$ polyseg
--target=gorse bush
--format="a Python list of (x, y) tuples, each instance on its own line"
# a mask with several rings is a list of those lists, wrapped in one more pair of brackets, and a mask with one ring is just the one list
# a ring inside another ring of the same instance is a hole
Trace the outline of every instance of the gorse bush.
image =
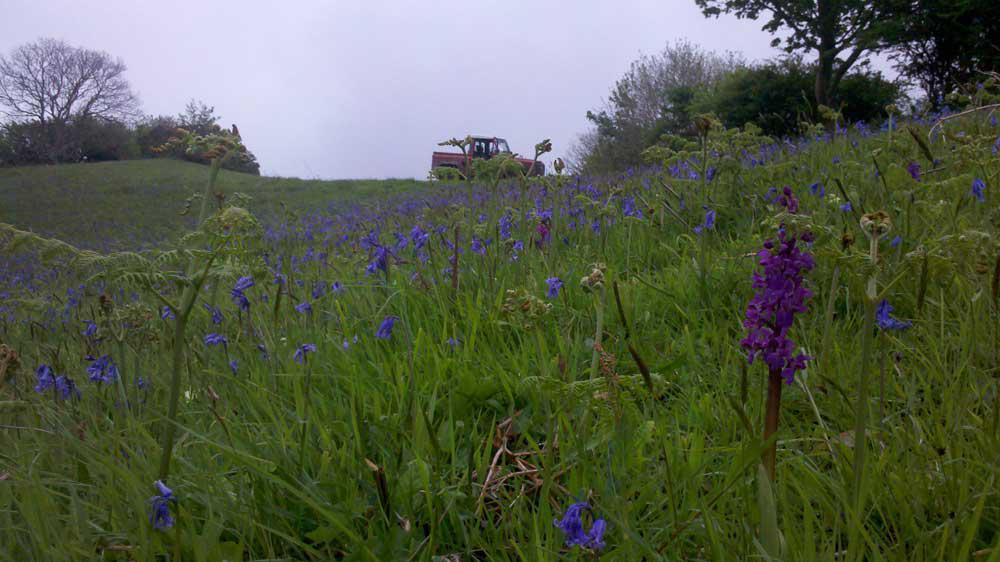
[(246, 198), (214, 179), (224, 160), (241, 151), (236, 137), (189, 136), (179, 148), (199, 151), (214, 163), (203, 194), (189, 201), (195, 227), (180, 240), (155, 250), (101, 254), (4, 224), (0, 236), (6, 267), (0, 270), (0, 433), (0, 558), (15, 560), (330, 560), (729, 560), (988, 560), (1000, 551), (1000, 381), (995, 377), (1000, 321), (1000, 251), (996, 189), (1000, 176), (1000, 129), (987, 108), (875, 127), (822, 128), (799, 140), (776, 143), (754, 128), (734, 129), (703, 115), (691, 119), (698, 134), (656, 154), (653, 165), (606, 177), (557, 176), (425, 184), (424, 189), (288, 218), (254, 218)]

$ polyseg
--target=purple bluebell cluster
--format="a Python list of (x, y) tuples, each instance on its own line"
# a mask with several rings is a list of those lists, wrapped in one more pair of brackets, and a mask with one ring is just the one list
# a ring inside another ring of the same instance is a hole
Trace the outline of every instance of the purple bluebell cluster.
[(702, 223), (693, 227), (694, 232), (699, 235), (708, 230), (714, 229), (716, 218), (716, 211), (706, 206), (704, 207), (705, 213)]
[(565, 545), (570, 547), (577, 546), (593, 550), (599, 550), (605, 548), (604, 534), (606, 530), (606, 523), (604, 519), (600, 518), (594, 520), (589, 530), (585, 532), (582, 517), (585, 512), (591, 511), (591, 506), (585, 502), (579, 502), (571, 505), (564, 514), (562, 519), (554, 521), (554, 525), (565, 534)]
[(116, 381), (119, 377), (119, 372), (117, 367), (109, 355), (104, 355), (96, 359), (91, 358), (92, 362), (86, 369), (90, 381), (97, 383), (110, 383)]
[(547, 290), (546, 296), (550, 299), (554, 299), (558, 298), (561, 289), (564, 285), (563, 281), (558, 277), (554, 276), (546, 279)]
[[(796, 345), (788, 336), (796, 315), (807, 311), (807, 302), (813, 294), (803, 283), (805, 273), (813, 269), (815, 263), (813, 257), (798, 247), (799, 238), (781, 228), (777, 240), (767, 240), (762, 250), (757, 254), (764, 273), (754, 272), (752, 285), (756, 291), (746, 310), (744, 325), (748, 335), (740, 342), (751, 363), (759, 357), (767, 364), (770, 374), (782, 376), (788, 385), (794, 381), (795, 372), (804, 368), (810, 357), (801, 353), (795, 354)], [(800, 239), (804, 242), (812, 241), (812, 236), (805, 232)]]
[(303, 364), (306, 360), (309, 353), (317, 352), (317, 345), (310, 343), (306, 343), (302, 344), (298, 347), (293, 355), (293, 359), (296, 363)]
[(42, 364), (36, 370), (36, 375), (37, 383), (34, 389), (37, 393), (41, 394), (53, 388), (56, 396), (64, 400), (72, 398), (80, 398), (81, 393), (72, 379), (64, 375), (59, 375), (48, 365)]
[(387, 340), (391, 338), (394, 324), (399, 318), (396, 316), (386, 316), (381, 323), (375, 334), (376, 338)]
[(254, 281), (252, 277), (248, 276), (244, 276), (239, 278), (233, 287), (230, 292), (233, 302), (238, 306), (240, 310), (248, 311), (250, 307), (250, 302), (245, 293), (248, 289), (254, 286)]
[(176, 501), (170, 488), (161, 480), (158, 480), (153, 483), (157, 490), (157, 494), (149, 499), (151, 505), (150, 522), (155, 530), (165, 530), (173, 527), (175, 521), (170, 512), (170, 503)]
[(891, 315), (894, 309), (886, 299), (882, 299), (876, 310), (876, 324), (878, 328), (884, 331), (902, 331), (912, 327), (912, 322), (908, 321), (902, 321), (895, 318)]
[(986, 187), (985, 182), (979, 178), (975, 178), (972, 183), (971, 190), (971, 195), (975, 198), (981, 203), (985, 201), (985, 195), (984, 191)]

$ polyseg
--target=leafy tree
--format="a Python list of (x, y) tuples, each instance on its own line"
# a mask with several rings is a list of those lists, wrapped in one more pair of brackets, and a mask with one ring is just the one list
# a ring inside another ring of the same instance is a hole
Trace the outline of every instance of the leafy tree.
[(138, 100), (124, 76), (127, 67), (121, 59), (113, 59), (108, 53), (75, 47), (58, 40), (44, 38), (18, 47), (7, 57), (0, 56), (0, 105), (8, 116), (15, 120), (32, 120), (42, 123), (66, 123), (71, 120), (91, 117), (125, 119), (134, 115)]
[(1000, 70), (1000, 3), (995, 0), (890, 0), (886, 16), (885, 42), (891, 46), (890, 58), (895, 62), (895, 69), (904, 77), (919, 84), (930, 102), (935, 106), (958, 85), (983, 80), (979, 72)]
[[(801, 121), (818, 121), (822, 117), (810, 94), (816, 65), (804, 63), (800, 57), (789, 57), (736, 70), (724, 78), (713, 92), (700, 96), (693, 105), (693, 110), (700, 113), (715, 113), (727, 128), (740, 127), (753, 122), (769, 136), (785, 136), (800, 133), (798, 129)], [(830, 100), (848, 122), (876, 120), (883, 114), (885, 106), (898, 100), (901, 93), (897, 85), (884, 79), (879, 73), (854, 71), (843, 77), (837, 96)]]
[(817, 104), (830, 106), (840, 83), (854, 65), (864, 60), (867, 55), (881, 47), (881, 21), (878, 3), (867, 0), (695, 0), (705, 16), (718, 16), (723, 13), (732, 14), (739, 18), (758, 19), (764, 14), (770, 17), (762, 28), (773, 34), (783, 29), (788, 36), (772, 40), (772, 46), (783, 46), (786, 52), (815, 52), (817, 56), (814, 86), (814, 97)]
[(641, 163), (641, 151), (664, 132), (682, 132), (690, 126), (689, 104), (693, 99), (694, 92), (710, 87), (729, 71), (744, 64), (742, 59), (731, 53), (721, 55), (706, 51), (686, 40), (667, 45), (658, 55), (644, 55), (633, 61), (623, 77), (617, 81), (602, 108), (586, 112), (594, 129), (578, 138), (576, 145), (571, 151), (573, 165), (579, 169), (585, 168), (594, 172), (605, 172)]
[(177, 120), (179, 127), (198, 135), (207, 135), (216, 134), (222, 130), (218, 122), (220, 118), (215, 115), (215, 110), (214, 106), (209, 106), (202, 101), (191, 99), (185, 107), (185, 111), (177, 116)]

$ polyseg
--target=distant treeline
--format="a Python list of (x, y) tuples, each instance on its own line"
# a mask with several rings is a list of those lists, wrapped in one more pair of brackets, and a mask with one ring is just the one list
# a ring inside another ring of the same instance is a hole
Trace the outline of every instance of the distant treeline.
[[(148, 116), (130, 123), (115, 118), (99, 117), (80, 117), (61, 122), (24, 121), (5, 124), (0, 129), (0, 166), (14, 166), (38, 164), (93, 162), (167, 157), (207, 164), (202, 155), (189, 153), (173, 148), (161, 149), (181, 128), (199, 135), (215, 134), (222, 130), (212, 108), (200, 102), (191, 101), (184, 112), (177, 116)], [(254, 155), (248, 151), (226, 161), (222, 167), (230, 170), (259, 175), (259, 165)]]
[[(803, 124), (821, 122), (821, 110), (812, 95), (815, 79), (815, 67), (794, 56), (755, 64), (748, 63), (735, 54), (718, 55), (683, 41), (668, 46), (661, 54), (639, 58), (615, 85), (603, 108), (586, 113), (592, 128), (578, 138), (571, 154), (571, 162), (580, 172), (605, 173), (643, 164), (642, 154), (647, 148), (675, 137), (695, 137), (693, 118), (700, 114), (714, 114), (727, 127), (740, 127), (753, 122), (767, 135), (774, 137), (797, 136)], [(876, 120), (886, 115), (886, 107), (904, 100), (900, 84), (886, 80), (880, 73), (861, 69), (848, 73), (842, 80), (833, 100), (834, 107), (847, 122)]]
[[(175, 149), (162, 149), (168, 140), (182, 133), (179, 128), (199, 136), (222, 132), (213, 108), (193, 99), (179, 116), (143, 116), (139, 110), (139, 101), (124, 75), (126, 67), (123, 61), (103, 52), (72, 46), (62, 41), (44, 38), (15, 48), (8, 56), (0, 56), (0, 137), (0, 166), (67, 163), (161, 157), (172, 157), (203, 163), (205, 156)], [(225, 168), (259, 175), (259, 166), (254, 155), (248, 151), (223, 163)], [(234, 124), (232, 133), (239, 136)]]

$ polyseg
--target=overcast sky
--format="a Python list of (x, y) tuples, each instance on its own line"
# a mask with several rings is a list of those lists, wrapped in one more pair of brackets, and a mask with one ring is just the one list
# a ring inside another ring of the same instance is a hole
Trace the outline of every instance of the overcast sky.
[(129, 67), (128, 76), (148, 114), (178, 114), (191, 97), (213, 105), (225, 126), (235, 122), (266, 174), (314, 178), (425, 177), (436, 142), (469, 133), (506, 137), (515, 153), (531, 154), (536, 141), (551, 137), (555, 156), (562, 155), (577, 134), (586, 129), (585, 111), (599, 106), (613, 84), (640, 53), (657, 53), (669, 42), (684, 38), (714, 51), (736, 50), (750, 60), (778, 55), (760, 22), (703, 18), (692, 0), (501, 0), (427, 0), (420, 2), (361, 0), (294, 0), (257, 2), (248, 0), (149, 1), (141, 0), (0, 0), (0, 52), (45, 35), (121, 57)]

